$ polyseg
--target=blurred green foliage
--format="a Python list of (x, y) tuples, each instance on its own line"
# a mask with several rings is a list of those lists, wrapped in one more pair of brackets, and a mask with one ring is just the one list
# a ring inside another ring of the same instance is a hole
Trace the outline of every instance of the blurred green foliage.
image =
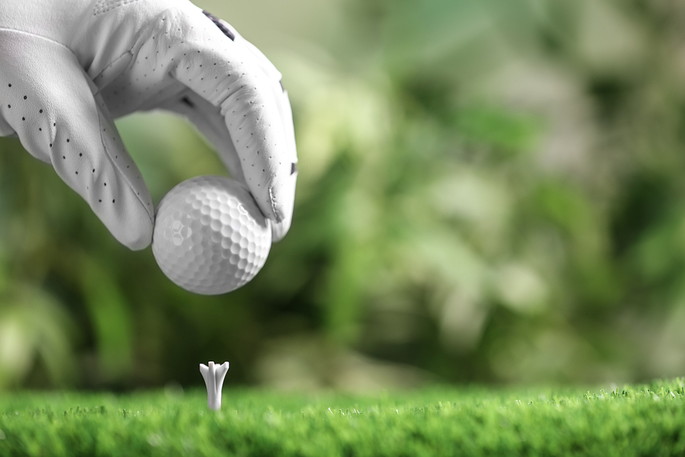
[[(245, 288), (223, 297), (198, 297), (178, 289), (160, 273), (149, 250), (132, 253), (116, 243), (83, 203), (48, 168), (27, 156), (16, 139), (0, 141), (0, 387), (61, 386), (124, 388), (172, 383), (198, 384), (197, 362), (230, 359), (232, 381), (280, 386), (362, 388), (430, 382), (566, 382), (629, 381), (683, 374), (685, 354), (685, 185), (680, 176), (685, 167), (685, 5), (671, 1), (611, 0), (428, 0), (339, 0), (318, 16), (307, 15), (311, 0), (300, 0), (284, 7), (274, 0), (231, 5), (206, 0), (196, 3), (226, 18), (267, 53), (283, 73), (293, 104), (301, 169), (293, 228), (285, 240), (274, 246), (263, 272)], [(157, 202), (174, 184), (195, 175), (223, 173), (220, 162), (188, 124), (169, 115), (146, 114), (120, 120), (118, 125)]]

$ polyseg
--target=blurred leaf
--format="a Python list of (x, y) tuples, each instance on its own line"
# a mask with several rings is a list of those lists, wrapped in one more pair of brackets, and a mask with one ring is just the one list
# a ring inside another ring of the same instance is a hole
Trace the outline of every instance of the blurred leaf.
[(107, 382), (118, 381), (130, 375), (133, 367), (133, 319), (126, 300), (120, 291), (118, 284), (112, 280), (111, 273), (104, 269), (103, 266), (88, 257), (84, 257), (81, 264), (81, 271), (83, 275), (82, 284), (85, 300), (96, 337), (97, 367), (98, 372), (95, 377)]
[[(486, 145), (508, 154), (529, 152), (534, 145), (538, 127), (532, 119), (527, 119), (520, 114), (508, 113), (503, 110), (482, 105), (463, 109), (459, 113), (456, 120), (456, 126), (467, 143), (473, 142), (478, 145)], [(497, 159), (502, 160), (502, 156), (498, 154)]]
[(2, 303), (0, 307), (0, 388), (17, 386), (28, 377), (33, 370), (43, 374), (45, 378), (34, 380), (38, 386), (56, 385), (64, 385), (74, 377), (74, 359), (71, 353), (73, 339), (70, 335), (74, 324), (54, 300), (43, 292), (29, 285), (13, 284), (12, 288), (1, 290)]

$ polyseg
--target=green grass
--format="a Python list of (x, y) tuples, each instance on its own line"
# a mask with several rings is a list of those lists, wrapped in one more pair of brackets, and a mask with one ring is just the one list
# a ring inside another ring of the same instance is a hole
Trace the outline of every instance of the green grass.
[(685, 455), (685, 378), (642, 385), (592, 390), (564, 389), (528, 389), (436, 388), (378, 395), (318, 394), (288, 394), (257, 390), (227, 389), (224, 393), (224, 407), (219, 413), (207, 410), (203, 391), (184, 392), (158, 391), (123, 395), (70, 393), (10, 393), (0, 396), (0, 456), (262, 456), (267, 457), (290, 456), (332, 457), (341, 456), (544, 456), (589, 455), (608, 457)]

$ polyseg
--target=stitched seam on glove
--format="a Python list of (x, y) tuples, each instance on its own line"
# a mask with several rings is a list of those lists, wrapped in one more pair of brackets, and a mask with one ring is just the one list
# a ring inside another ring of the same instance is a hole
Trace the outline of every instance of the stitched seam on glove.
[[(136, 198), (142, 207), (143, 207), (151, 221), (154, 222), (154, 210), (147, 205), (140, 194), (136, 192), (136, 188), (131, 181), (126, 173), (117, 160), (114, 160), (105, 140), (103, 130), (103, 125), (104, 125), (100, 110), (98, 110), (98, 119), (100, 139), (102, 146), (107, 158), (131, 191), (136, 194)], [(97, 98), (94, 97), (94, 102), (98, 105)]]
[(93, 12), (93, 16), (95, 16), (106, 13), (122, 6), (134, 3), (141, 0), (100, 0), (94, 7)]
[(114, 59), (106, 66), (101, 70), (92, 78), (93, 82), (97, 84), (97, 91), (93, 93), (95, 95), (99, 94), (108, 81), (102, 82), (102, 78), (106, 75), (107, 71), (119, 64), (123, 60), (127, 58), (132, 59), (133, 57), (133, 49), (123, 52), (121, 55)]
[(0, 27), (0, 32), (18, 33), (24, 35), (41, 39), (47, 41), (51, 43), (56, 44), (69, 50), (69, 52), (73, 52), (69, 47), (62, 43), (54, 40), (54, 39), (41, 35), (24, 31), (23, 30), (6, 27)]

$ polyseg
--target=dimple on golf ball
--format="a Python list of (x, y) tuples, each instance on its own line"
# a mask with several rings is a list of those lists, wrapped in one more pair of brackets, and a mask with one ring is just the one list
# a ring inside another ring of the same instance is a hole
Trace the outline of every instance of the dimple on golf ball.
[(153, 254), (159, 266), (166, 276), (179, 286), (191, 292), (208, 295), (222, 294), (235, 290), (250, 281), (264, 265), (271, 246), (271, 230), (269, 222), (260, 211), (245, 185), (228, 178), (216, 176), (200, 176), (182, 182), (168, 192), (160, 203), (157, 210), (152, 245)]

